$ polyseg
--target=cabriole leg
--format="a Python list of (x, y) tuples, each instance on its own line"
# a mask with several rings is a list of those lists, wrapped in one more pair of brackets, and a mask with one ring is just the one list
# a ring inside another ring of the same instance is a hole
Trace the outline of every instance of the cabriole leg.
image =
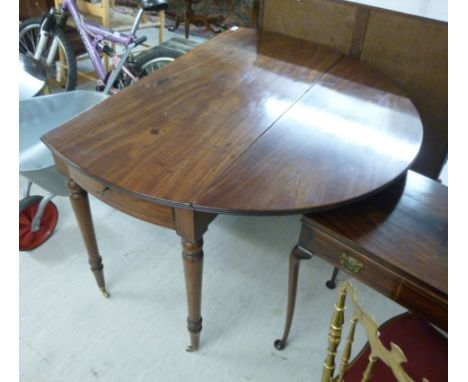
[(289, 270), (288, 302), (287, 309), (285, 326), (283, 336), (281, 339), (277, 339), (274, 343), (275, 348), (278, 350), (282, 350), (285, 348), (289, 334), (292, 323), (294, 313), (297, 291), (298, 276), (299, 272), (300, 261), (303, 259), (310, 259), (313, 255), (300, 247), (296, 245), (293, 249), (290, 255)]
[(339, 270), (337, 267), (334, 267), (331, 279), (326, 282), (326, 284), (327, 288), (331, 289), (335, 289), (336, 285), (336, 280)]

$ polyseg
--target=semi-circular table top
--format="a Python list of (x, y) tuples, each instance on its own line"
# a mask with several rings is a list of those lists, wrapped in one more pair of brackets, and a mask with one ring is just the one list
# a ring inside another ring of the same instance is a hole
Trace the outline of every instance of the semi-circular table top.
[(45, 135), (42, 140), (58, 157), (109, 187), (158, 204), (216, 213), (255, 214), (281, 214), (307, 212), (332, 208), (373, 194), (391, 183), (407, 170), (416, 157), (422, 142), (423, 130), (419, 115), (412, 103), (395, 84), (373, 68), (338, 52), (312, 43), (272, 33), (240, 28), (225, 32), (83, 114)]

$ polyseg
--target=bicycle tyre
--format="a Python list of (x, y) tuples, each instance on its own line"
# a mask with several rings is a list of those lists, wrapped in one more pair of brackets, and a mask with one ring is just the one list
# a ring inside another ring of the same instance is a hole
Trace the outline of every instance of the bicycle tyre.
[(172, 62), (178, 57), (182, 55), (183, 53), (175, 50), (166, 48), (161, 46), (157, 46), (146, 50), (138, 54), (135, 58), (134, 68), (139, 78), (144, 77), (152, 72), (161, 68)]
[[(52, 64), (46, 67), (48, 81), (47, 86), (50, 93), (74, 90), (76, 86), (77, 71), (76, 62), (76, 58), (73, 49), (64, 32), (58, 25), (52, 33), (52, 37), (57, 37), (59, 42), (59, 48)], [(42, 18), (31, 18), (22, 22), (19, 27), (19, 53), (33, 57), (37, 46)], [(57, 72), (57, 65), (59, 58), (60, 52), (62, 52), (65, 62), (63, 73)], [(41, 60), (44, 64), (53, 39), (50, 38), (42, 55)]]

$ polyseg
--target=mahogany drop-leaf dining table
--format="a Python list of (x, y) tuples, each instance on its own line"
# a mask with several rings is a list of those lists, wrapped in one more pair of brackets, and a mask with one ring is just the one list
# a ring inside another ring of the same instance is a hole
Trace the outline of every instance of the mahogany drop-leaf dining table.
[(90, 264), (98, 285), (106, 296), (102, 261), (95, 236), (88, 199), (88, 192), (105, 203), (142, 220), (175, 230), (181, 238), (188, 310), (189, 350), (197, 350), (202, 327), (201, 302), (203, 254), (203, 235), (217, 214), (267, 215), (294, 214), (330, 209), (365, 198), (385, 188), (405, 173), (416, 157), (422, 142), (423, 130), (420, 118), (413, 104), (395, 84), (370, 66), (323, 46), (274, 33), (239, 28), (226, 31), (95, 107), (46, 134), (42, 139), (52, 152), (58, 169), (67, 179), (70, 200), (84, 239)]

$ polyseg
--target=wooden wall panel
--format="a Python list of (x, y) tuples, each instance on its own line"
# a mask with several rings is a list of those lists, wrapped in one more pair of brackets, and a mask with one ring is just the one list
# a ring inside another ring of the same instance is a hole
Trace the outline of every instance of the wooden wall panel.
[(50, 8), (54, 6), (53, 0), (33, 0), (35, 1), (27, 0), (19, 0), (19, 20), (22, 21), (34, 17), (40, 17), (43, 13), (47, 13)]
[[(357, 6), (329, 0), (263, 0), (261, 25), (263, 29), (300, 38), (334, 48), (346, 54), (361, 55), (361, 60), (369, 63), (384, 73), (397, 83), (413, 101), (421, 115), (425, 131), (423, 146), (413, 167), (414, 170), (430, 177), (437, 178), (447, 153), (448, 147), (447, 130), (448, 114), (448, 28), (446, 24), (381, 10), (361, 8), (362, 17), (358, 17)], [(367, 25), (361, 25), (367, 21)]]
[(325, 0), (263, 0), (263, 17), (262, 28), (265, 30), (279, 33), (315, 42), (338, 50), (346, 54), (348, 53), (351, 42), (356, 13), (356, 8), (352, 6), (343, 4), (339, 4)]
[(371, 11), (368, 22), (366, 38), (361, 56), (361, 60), (369, 63), (394, 80), (412, 100), (420, 113), (423, 123), (425, 136), (422, 149), (412, 169), (431, 177), (436, 178), (440, 171), (447, 153), (448, 101), (448, 25), (377, 11)]

